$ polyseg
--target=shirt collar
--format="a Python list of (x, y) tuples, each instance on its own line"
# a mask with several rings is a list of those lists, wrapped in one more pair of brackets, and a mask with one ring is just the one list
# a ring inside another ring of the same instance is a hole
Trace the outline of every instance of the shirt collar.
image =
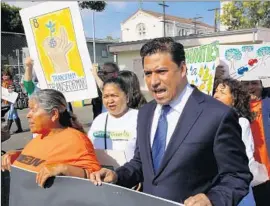
[[(194, 88), (188, 83), (187, 83), (180, 95), (175, 99), (172, 101), (171, 101), (169, 105), (171, 106), (171, 108), (179, 113), (181, 113), (189, 97), (193, 91)], [(158, 104), (157, 107), (159, 111), (160, 114), (162, 106), (163, 105)]]

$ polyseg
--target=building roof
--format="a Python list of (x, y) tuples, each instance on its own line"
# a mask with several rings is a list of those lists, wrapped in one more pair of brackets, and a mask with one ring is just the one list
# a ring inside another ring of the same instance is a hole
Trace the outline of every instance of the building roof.
[[(177, 22), (187, 24), (194, 24), (194, 20), (192, 19), (190, 19), (179, 17), (166, 14), (165, 19), (166, 20), (174, 21)], [(162, 13), (146, 10), (140, 9), (136, 11), (136, 12), (123, 22), (124, 24), (127, 21), (135, 14), (139, 11), (141, 11), (153, 16), (157, 18), (162, 18), (163, 16), (163, 14)], [(203, 26), (206, 27), (213, 29), (214, 29), (214, 27), (205, 23), (198, 21), (196, 21), (197, 25)]]
[[(111, 43), (109, 44), (115, 43), (119, 43), (119, 40), (115, 39), (111, 40), (106, 39), (102, 39), (96, 38), (95, 41), (97, 43)], [(1, 34), (8, 35), (18, 35), (25, 36), (25, 34), (24, 33), (20, 33), (10, 32), (1, 31)], [(90, 43), (93, 42), (93, 38), (87, 37), (86, 38), (86, 42)]]
[[(119, 43), (119, 40), (115, 40), (101, 39), (96, 38), (95, 41), (97, 43)], [(93, 42), (93, 38), (86, 37), (86, 42), (90, 43)]]
[[(183, 36), (171, 37), (176, 41), (182, 43), (186, 48), (191, 47), (198, 46), (202, 44), (201, 41), (205, 39), (205, 40), (210, 41), (206, 43), (210, 43), (214, 41), (221, 41), (222, 44), (237, 44), (235, 43), (240, 42), (243, 44), (248, 43), (249, 45), (252, 41), (255, 45), (257, 43), (261, 43), (264, 41), (268, 41), (270, 42), (270, 37), (267, 37), (270, 35), (266, 35), (270, 32), (270, 29), (259, 27), (257, 28), (247, 29), (228, 31), (223, 31), (212, 33), (206, 34), (202, 34), (187, 36)], [(110, 52), (114, 52), (133, 51), (140, 50), (142, 46), (142, 45), (151, 40), (152, 39), (145, 39), (143, 40), (131, 41), (127, 42), (123, 42), (111, 44), (108, 45), (109, 49)], [(225, 39), (228, 37), (233, 37), (233, 42), (229, 42)], [(242, 35), (250, 35), (247, 37)], [(269, 39), (269, 40), (265, 40), (265, 39)]]

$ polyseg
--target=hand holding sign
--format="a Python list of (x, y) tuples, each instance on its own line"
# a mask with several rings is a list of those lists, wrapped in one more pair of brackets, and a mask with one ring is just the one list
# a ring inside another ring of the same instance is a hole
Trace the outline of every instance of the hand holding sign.
[(103, 183), (102, 182), (112, 183), (116, 183), (118, 178), (116, 173), (114, 171), (104, 168), (103, 167), (100, 171), (94, 172), (90, 174), (90, 181), (97, 186), (99, 186)]
[(184, 205), (187, 206), (198, 206), (196, 205), (205, 206), (212, 206), (212, 205), (210, 201), (206, 195), (202, 193), (198, 194), (194, 196), (190, 197), (186, 200), (185, 199)]
[(16, 160), (19, 155), (20, 155), (21, 151), (16, 151), (12, 150), (14, 151), (9, 151), (4, 155), (2, 156), (1, 161), (1, 169), (2, 171), (6, 171), (6, 170), (10, 171), (12, 163)]
[(57, 73), (64, 73), (69, 71), (69, 66), (67, 60), (67, 53), (69, 52), (73, 45), (73, 43), (68, 41), (68, 37), (65, 28), (61, 27), (60, 30), (60, 37), (56, 36), (46, 38), (43, 43), (45, 51), (51, 60), (51, 61), (54, 66), (56, 74)]
[(36, 182), (40, 187), (44, 187), (45, 184), (48, 178), (62, 174), (65, 169), (65, 165), (59, 164), (47, 164), (49, 165), (44, 165), (37, 174), (36, 178)]

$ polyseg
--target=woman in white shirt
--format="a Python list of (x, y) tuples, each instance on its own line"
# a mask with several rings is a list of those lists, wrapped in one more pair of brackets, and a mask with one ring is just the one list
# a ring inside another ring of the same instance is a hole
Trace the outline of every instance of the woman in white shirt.
[(113, 78), (104, 82), (102, 97), (103, 99), (103, 103), (108, 112), (102, 113), (95, 118), (88, 133), (88, 137), (91, 139), (94, 145), (95, 149), (104, 149), (120, 151), (124, 151), (127, 161), (133, 158), (136, 143), (137, 131), (136, 133), (137, 123), (137, 118), (138, 110), (129, 108), (128, 105), (129, 100), (128, 97), (128, 86), (119, 78)]
[[(254, 156), (254, 143), (252, 133), (251, 134), (250, 122), (253, 116), (250, 110), (249, 105), (250, 97), (245, 89), (238, 80), (231, 79), (217, 79), (215, 82), (214, 98), (235, 109), (239, 116), (239, 123), (242, 129), (242, 139), (245, 145), (246, 149), (246, 153), (249, 160), (249, 166), (250, 170), (253, 175), (253, 179), (250, 186), (254, 186), (262, 181), (262, 182), (266, 181), (263, 179), (267, 178), (267, 171), (265, 167), (261, 164), (255, 161)], [(241, 201), (239, 205), (247, 206), (256, 205), (251, 188), (249, 194)]]

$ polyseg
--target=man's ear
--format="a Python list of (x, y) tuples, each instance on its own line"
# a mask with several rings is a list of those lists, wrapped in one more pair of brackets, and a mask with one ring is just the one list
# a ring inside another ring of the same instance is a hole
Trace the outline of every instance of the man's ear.
[(182, 75), (184, 75), (182, 76), (187, 75), (187, 67), (185, 62), (183, 60), (180, 65), (180, 69), (182, 70)]
[(129, 97), (127, 95), (127, 105), (129, 102)]
[(54, 123), (55, 122), (58, 120), (59, 120), (60, 114), (59, 115), (59, 110), (57, 109), (53, 109), (51, 113), (51, 119)]

